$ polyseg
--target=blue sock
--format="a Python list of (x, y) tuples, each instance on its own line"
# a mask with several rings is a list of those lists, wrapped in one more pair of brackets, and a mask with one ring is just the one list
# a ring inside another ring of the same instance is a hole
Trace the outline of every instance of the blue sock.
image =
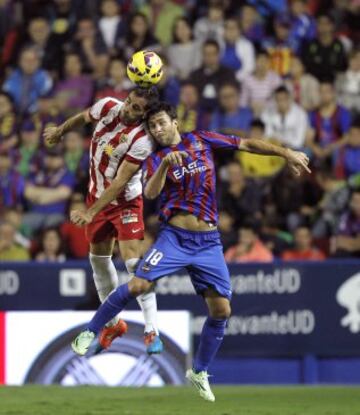
[(196, 373), (198, 373), (201, 371), (207, 371), (210, 364), (214, 358), (223, 340), (227, 319), (214, 319), (209, 316), (205, 322), (201, 334), (200, 339), (200, 343), (194, 359), (193, 368)]
[(127, 284), (123, 284), (110, 294), (106, 300), (98, 309), (96, 313), (92, 319), (89, 323), (87, 329), (97, 334), (105, 325), (109, 321), (121, 311), (122, 311), (130, 300), (134, 298), (130, 292)]

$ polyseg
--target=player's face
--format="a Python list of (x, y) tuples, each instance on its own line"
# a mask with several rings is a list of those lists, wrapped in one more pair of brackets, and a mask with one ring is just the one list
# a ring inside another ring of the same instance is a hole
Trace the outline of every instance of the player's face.
[(177, 127), (177, 121), (171, 119), (169, 115), (163, 111), (153, 115), (149, 120), (148, 123), (149, 130), (151, 134), (158, 143), (162, 146), (168, 146), (173, 144), (176, 137)]
[(144, 97), (139, 97), (132, 92), (129, 95), (124, 102), (124, 104), (121, 109), (120, 112), (121, 117), (125, 123), (125, 124), (129, 124), (134, 123), (140, 121), (143, 117), (146, 110), (147, 101)]

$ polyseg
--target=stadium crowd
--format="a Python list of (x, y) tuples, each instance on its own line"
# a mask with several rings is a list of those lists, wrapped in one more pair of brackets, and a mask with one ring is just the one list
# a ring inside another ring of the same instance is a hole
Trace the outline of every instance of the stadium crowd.
[[(132, 86), (126, 76), (126, 62), (135, 51), (149, 48), (160, 54), (164, 63), (164, 75), (158, 86), (161, 98), (176, 106), (181, 130), (208, 129), (228, 134), (265, 139), (305, 152), (311, 157), (312, 173), (295, 180), (279, 157), (265, 157), (247, 153), (222, 154), (218, 159), (220, 229), (223, 239), (226, 260), (230, 262), (289, 260), (322, 260), (328, 257), (360, 257), (360, 24), (360, 2), (355, 0), (268, 0), (212, 0), (206, 1), (184, 0), (98, 0), (30, 0), (26, 1), (0, 0), (0, 260), (62, 261), (66, 259), (87, 258), (88, 246), (83, 230), (69, 222), (69, 210), (84, 208), (88, 179), (90, 130), (77, 130), (66, 134), (61, 147), (47, 148), (42, 137), (45, 126), (58, 124), (106, 95), (123, 100)], [(147, 202), (145, 249), (153, 240), (157, 229), (156, 204)]]

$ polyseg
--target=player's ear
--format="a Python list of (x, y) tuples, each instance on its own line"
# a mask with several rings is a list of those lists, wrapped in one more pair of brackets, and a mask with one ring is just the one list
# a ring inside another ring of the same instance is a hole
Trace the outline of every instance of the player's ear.
[(173, 124), (177, 129), (178, 127), (178, 123), (177, 119), (175, 119), (173, 120)]

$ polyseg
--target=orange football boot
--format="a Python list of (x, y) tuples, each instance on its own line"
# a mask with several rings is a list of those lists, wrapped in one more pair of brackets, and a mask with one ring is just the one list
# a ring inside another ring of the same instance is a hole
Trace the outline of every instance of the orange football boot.
[(107, 349), (111, 344), (113, 340), (117, 337), (120, 337), (127, 332), (128, 328), (127, 323), (124, 321), (120, 319), (115, 325), (107, 327), (104, 327), (100, 333), (99, 338), (99, 343), (103, 349)]

